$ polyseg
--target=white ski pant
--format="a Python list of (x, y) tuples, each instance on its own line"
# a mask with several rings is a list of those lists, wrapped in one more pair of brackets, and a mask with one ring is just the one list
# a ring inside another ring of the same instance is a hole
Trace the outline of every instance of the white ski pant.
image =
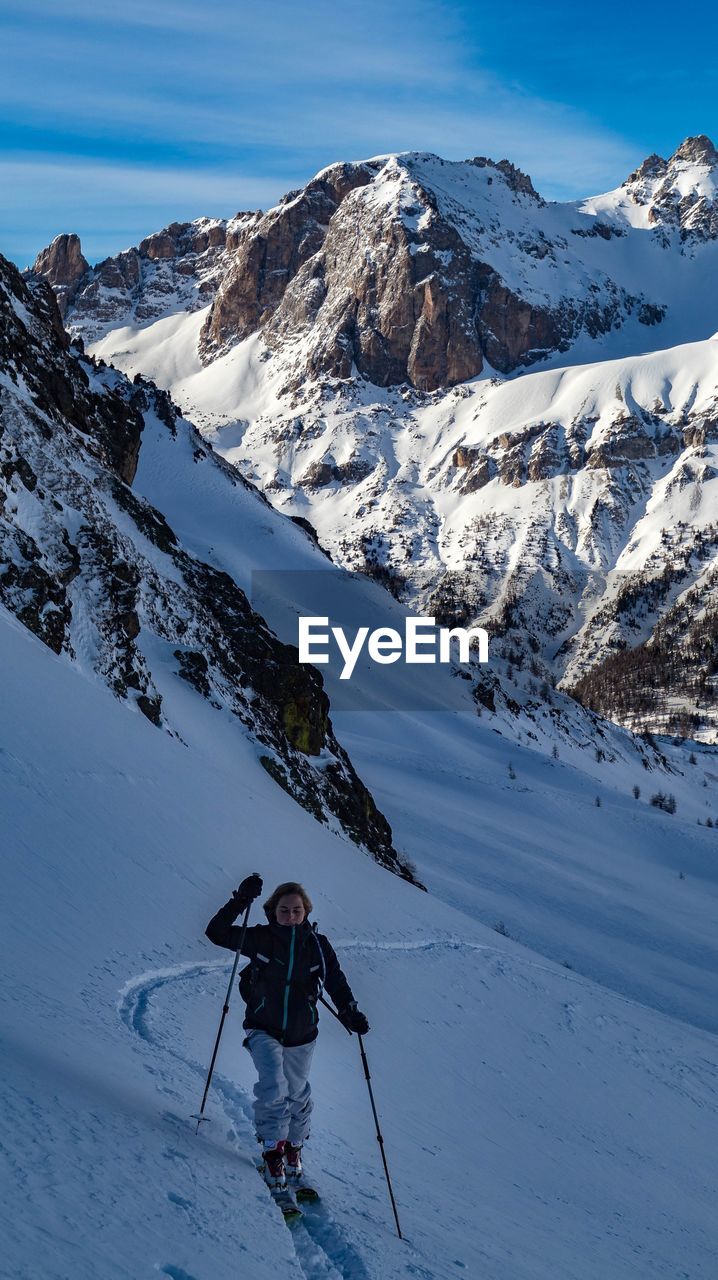
[(245, 1044), (251, 1055), (258, 1075), (254, 1088), (254, 1117), (257, 1136), (265, 1148), (273, 1147), (281, 1140), (288, 1139), (294, 1144), (300, 1144), (307, 1138), (313, 1104), (308, 1077), (316, 1040), (304, 1045), (288, 1047), (264, 1031), (251, 1029), (246, 1032)]

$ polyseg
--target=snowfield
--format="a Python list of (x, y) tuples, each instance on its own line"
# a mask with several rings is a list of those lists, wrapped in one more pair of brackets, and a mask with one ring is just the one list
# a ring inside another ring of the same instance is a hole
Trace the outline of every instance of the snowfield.
[[(0, 769), (7, 869), (4, 899), (2, 1141), (8, 1174), (2, 1209), (3, 1273), (14, 1280), (135, 1280), (165, 1274), (175, 1280), (275, 1277), (278, 1270), (307, 1280), (486, 1277), (487, 1280), (710, 1278), (718, 1244), (714, 1211), (714, 1148), (718, 1139), (718, 1041), (712, 1033), (614, 992), (482, 925), (474, 906), (498, 815), (524, 812), (525, 841), (533, 851), (521, 896), (527, 918), (542, 911), (538, 887), (550, 878), (550, 834), (537, 826), (523, 796), (463, 785), (463, 827), (467, 866), (436, 842), (431, 854), (439, 894), (424, 894), (383, 871), (352, 844), (320, 826), (272, 783), (239, 735), (211, 736), (212, 710), (189, 692), (197, 731), (189, 748), (118, 703), (31, 637), (7, 613), (0, 620), (3, 666), (16, 678), (5, 686)], [(251, 1063), (241, 1046), (240, 1005), (235, 997), (208, 1106), (210, 1121), (197, 1137), (190, 1117), (197, 1110), (231, 961), (202, 937), (207, 919), (240, 878), (257, 868), (267, 883), (300, 874), (373, 1029), (365, 1041), (406, 1241), (395, 1238), (356, 1043), (325, 1014), (313, 1071), (315, 1122), (306, 1160), (324, 1195), (290, 1230), (252, 1168)], [(694, 1020), (710, 1024), (714, 1015), (709, 969), (715, 977), (713, 947), (704, 938), (715, 915), (717, 855), (683, 821), (646, 811), (630, 835), (652, 846), (630, 893), (637, 914), (657, 881), (672, 885), (675, 921), (694, 935)], [(615, 866), (594, 869), (604, 920), (615, 914), (605, 959), (630, 970), (631, 956), (652, 955), (655, 1002), (672, 1002), (672, 939), (655, 924), (652, 938), (635, 934), (616, 897)], [(390, 818), (409, 809), (409, 796), (427, 795), (427, 738), (392, 758), (392, 739), (385, 743), (384, 801)], [(626, 816), (605, 806), (603, 843), (615, 859)], [(571, 823), (583, 842), (586, 812), (557, 816), (553, 835)], [(677, 844), (686, 851), (686, 880), (665, 866)], [(488, 778), (497, 766), (483, 731), (475, 751), (483, 754)], [(519, 780), (530, 753), (512, 751)], [(597, 885), (584, 895), (589, 918)]]

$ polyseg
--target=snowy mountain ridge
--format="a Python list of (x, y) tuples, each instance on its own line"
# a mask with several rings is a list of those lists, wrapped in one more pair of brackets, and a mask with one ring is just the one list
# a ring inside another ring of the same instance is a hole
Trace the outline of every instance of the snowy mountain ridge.
[[(687, 139), (667, 161), (651, 156), (614, 193), (569, 205), (547, 204), (508, 161), (447, 162), (426, 153), (391, 156), (329, 167), (266, 214), (242, 215), (205, 276), (180, 247), (205, 231), (197, 224), (158, 239), (170, 256), (161, 269), (188, 273), (193, 301), (170, 287), (163, 315), (138, 321), (137, 309), (157, 300), (153, 261), (130, 292), (115, 294), (109, 330), (102, 265), (85, 277), (65, 320), (101, 356), (132, 374), (142, 372), (167, 389), (212, 441), (282, 511), (308, 519), (337, 564), (372, 573), (411, 608), (449, 620), (489, 624), (504, 637), (505, 668), (522, 698), (555, 681), (628, 726), (715, 740), (718, 727), (712, 654), (718, 382), (712, 336), (718, 326), (713, 285), (718, 262), (713, 216), (717, 156), (709, 138)], [(570, 295), (571, 340), (553, 334), (541, 348), (544, 370), (525, 369), (531, 325), (549, 330)], [(646, 325), (629, 299), (650, 299), (653, 323)], [(589, 297), (610, 322), (587, 323)], [(69, 248), (56, 242), (60, 274)]]
[[(716, 261), (714, 204), (717, 161), (708, 138), (687, 139), (667, 162), (651, 156), (615, 193), (565, 204), (541, 200), (528, 177), (505, 160), (446, 161), (432, 154), (408, 153), (332, 165), (264, 214), (239, 214), (229, 222), (206, 219), (174, 225), (91, 269), (82, 257), (76, 237), (61, 235), (38, 258), (33, 269), (59, 288), (70, 330), (93, 342), (113, 327), (142, 323), (207, 303), (211, 306), (199, 339), (204, 363), (260, 330), (271, 348), (280, 350), (301, 337), (306, 341), (295, 377), (350, 374), (352, 365), (378, 386), (406, 381), (428, 390), (477, 376), (486, 364), (505, 374), (611, 332), (623, 332), (625, 350), (668, 345), (665, 335), (678, 325), (684, 341), (706, 336), (698, 318), (711, 303), (705, 275)], [(684, 311), (691, 296), (693, 321)]]
[(685, 140), (668, 161), (655, 154), (648, 157), (618, 189), (605, 195), (591, 198), (580, 205), (582, 211), (607, 220), (615, 225), (624, 220), (632, 227), (655, 229), (661, 242), (667, 247), (671, 244), (673, 231), (678, 232), (683, 252), (694, 249), (699, 242), (715, 238), (718, 233), (718, 154), (710, 139), (703, 134)]

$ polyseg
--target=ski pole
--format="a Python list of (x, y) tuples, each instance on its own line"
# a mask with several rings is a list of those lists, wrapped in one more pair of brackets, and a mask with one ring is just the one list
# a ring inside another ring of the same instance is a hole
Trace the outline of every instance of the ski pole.
[(196, 1134), (198, 1133), (201, 1122), (205, 1119), (204, 1111), (221, 1038), (224, 1024), (229, 1008), (229, 1003), (236, 972), (246, 933), (251, 905), (251, 901), (247, 906), (242, 925), (242, 933), (239, 946), (236, 952), (233, 966), (228, 986), (218, 1031), (210, 1064), (199, 1114), (191, 1118), (197, 1118)]
[[(368, 1089), (376, 1130), (377, 1139), (379, 1143), (382, 1161), (394, 1217), (399, 1238), (403, 1239), (395, 1200), (384, 1148), (384, 1141), (381, 1131), (371, 1083), (369, 1068), (361, 1034), (357, 1033), (359, 1042), (361, 1058)], [(333, 1007), (321, 994), (319, 998), (324, 1006), (341, 1022), (339, 1015)], [(352, 1033), (346, 1026), (345, 1029)]]

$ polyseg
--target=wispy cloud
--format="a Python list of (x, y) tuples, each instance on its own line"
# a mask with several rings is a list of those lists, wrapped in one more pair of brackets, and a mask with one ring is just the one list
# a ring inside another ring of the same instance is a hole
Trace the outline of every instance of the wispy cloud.
[(122, 0), (121, 6), (93, 0), (3, 0), (0, 63), (0, 138), (6, 158), (0, 174), (6, 188), (0, 202), (0, 247), (17, 255), (39, 247), (58, 230), (77, 227), (96, 257), (174, 219), (247, 205), (266, 205), (331, 161), (403, 150), (433, 150), (452, 160), (475, 154), (507, 157), (530, 172), (541, 194), (556, 198), (590, 194), (616, 184), (642, 156), (640, 147), (570, 105), (544, 98), (490, 72), (477, 41), (482, 27), (472, 6), (457, 0), (364, 0), (363, 4), (318, 0), (299, 7), (294, 0), (272, 0), (254, 7), (231, 0)]
[(268, 177), (241, 179), (182, 168), (172, 169), (152, 169), (145, 166), (84, 162), (72, 158), (27, 156), (0, 160), (0, 221), (12, 217), (18, 230), (7, 235), (0, 250), (23, 266), (30, 264), (39, 248), (62, 231), (80, 231), (86, 256), (95, 260), (135, 243), (138, 239), (174, 219), (183, 220), (206, 215), (219, 217), (271, 205), (284, 188), (286, 180)]

